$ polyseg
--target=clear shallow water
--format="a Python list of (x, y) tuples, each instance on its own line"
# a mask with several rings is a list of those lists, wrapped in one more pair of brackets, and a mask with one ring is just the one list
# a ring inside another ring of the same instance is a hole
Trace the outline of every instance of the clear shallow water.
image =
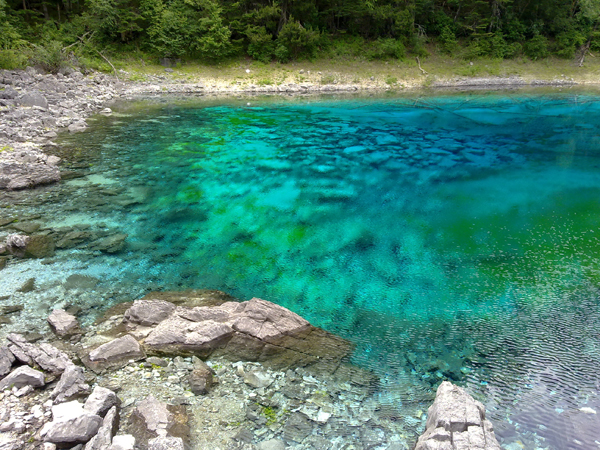
[(246, 298), (257, 296), (286, 306), (315, 324), (357, 343), (352, 361), (381, 375), (380, 403), (409, 411), (427, 407), (440, 380), (448, 379), (466, 387), (485, 403), (506, 448), (592, 449), (600, 446), (600, 419), (580, 407), (600, 410), (600, 301), (597, 296), (600, 273), (600, 97), (583, 93), (537, 95), (518, 92), (509, 94), (462, 93), (454, 95), (382, 99), (260, 99), (186, 103), (171, 102), (122, 105), (119, 114), (98, 120), (89, 132), (63, 138), (70, 160), (90, 162), (89, 177), (67, 181), (50, 194), (43, 207), (57, 225), (104, 222), (129, 234), (125, 255), (115, 255), (115, 269), (124, 282), (150, 283), (156, 289), (215, 288)]

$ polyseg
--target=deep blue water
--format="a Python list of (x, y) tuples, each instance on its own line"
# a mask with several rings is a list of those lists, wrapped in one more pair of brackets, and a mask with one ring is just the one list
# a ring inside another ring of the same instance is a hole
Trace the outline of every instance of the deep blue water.
[(448, 379), (466, 387), (484, 402), (504, 445), (558, 449), (598, 449), (600, 420), (582, 406), (600, 411), (600, 301), (597, 296), (600, 271), (600, 97), (590, 93), (517, 93), (468, 93), (390, 98), (318, 98), (140, 102), (118, 106), (113, 117), (99, 118), (88, 132), (65, 138), (62, 144), (91, 164), (89, 177), (63, 183), (74, 192), (65, 221), (104, 222), (129, 234), (125, 255), (115, 255), (123, 282), (149, 283), (156, 289), (214, 288), (243, 298), (260, 297), (288, 307), (317, 325), (357, 343), (352, 361), (382, 376), (381, 403), (408, 410), (427, 406), (440, 380)]

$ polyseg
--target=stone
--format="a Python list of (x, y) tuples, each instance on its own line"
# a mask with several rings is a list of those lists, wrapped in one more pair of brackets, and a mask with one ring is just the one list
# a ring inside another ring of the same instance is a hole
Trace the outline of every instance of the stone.
[(284, 442), (278, 439), (269, 439), (271, 440), (264, 441), (257, 444), (257, 450), (285, 450), (286, 447)]
[(82, 332), (76, 317), (68, 313), (62, 309), (55, 309), (50, 315), (47, 320), (53, 332), (60, 336), (71, 336)]
[(28, 234), (34, 233), (36, 231), (41, 227), (41, 224), (36, 222), (17, 222), (11, 225), (12, 226), (10, 227), (18, 231)]
[(72, 274), (65, 280), (63, 287), (67, 290), (72, 290), (76, 289), (89, 290), (94, 289), (100, 280), (97, 278), (88, 275)]
[(19, 388), (26, 386), (39, 387), (43, 387), (45, 384), (44, 373), (27, 366), (21, 366), (13, 370), (13, 371), (0, 381), (0, 391), (14, 387)]
[(115, 393), (109, 389), (100, 386), (96, 386), (84, 404), (84, 410), (91, 414), (93, 414), (104, 417), (111, 408), (119, 406), (121, 402)]
[(73, 364), (65, 353), (46, 343), (41, 343), (38, 345), (30, 344), (22, 335), (11, 333), (6, 337), (10, 343), (8, 347), (15, 357), (25, 364), (31, 365), (36, 364), (44, 370), (48, 371), (55, 375), (62, 374), (66, 367)]
[(134, 337), (129, 334), (101, 345), (89, 353), (88, 359), (83, 362), (94, 371), (103, 370), (109, 367), (113, 368), (125, 365), (130, 360), (137, 360), (147, 357)]
[(14, 99), (18, 97), (18, 91), (13, 88), (14, 87), (9, 86), (4, 89), (5, 90), (0, 91), (0, 98), (5, 99)]
[(83, 414), (83, 404), (76, 400), (71, 401), (59, 404), (51, 404), (52, 415), (53, 421), (64, 421), (72, 419), (77, 417)]
[(15, 360), (14, 356), (7, 346), (0, 346), (0, 379), (6, 375), (11, 371), (12, 365)]
[(13, 190), (19, 190), (57, 182), (61, 179), (59, 167), (53, 165), (49, 165), (41, 163), (21, 163), (10, 161), (2, 161), (0, 164), (0, 189)]
[(293, 413), (288, 419), (283, 429), (283, 437), (286, 442), (292, 442), (301, 443), (306, 437), (312, 433), (312, 426), (308, 418), (304, 414), (298, 413)]
[(87, 127), (87, 125), (84, 120), (80, 120), (69, 125), (68, 128), (69, 133), (75, 133), (84, 131)]
[(189, 436), (188, 418), (184, 406), (179, 406), (169, 405), (156, 399), (152, 396), (148, 396), (145, 400), (141, 401), (136, 407), (130, 417), (131, 426), (130, 429), (139, 445), (144, 448), (152, 438), (159, 437), (170, 436), (182, 438), (185, 442)]
[(175, 310), (175, 306), (172, 303), (160, 300), (136, 300), (130, 308), (124, 313), (124, 321), (146, 326), (156, 325), (161, 322), (171, 315), (171, 313)]
[(85, 381), (85, 377), (83, 368), (72, 364), (67, 367), (62, 374), (56, 386), (51, 394), (51, 396), (57, 404), (70, 401), (77, 398), (87, 395), (90, 391), (90, 386)]
[(154, 366), (165, 367), (169, 365), (168, 361), (162, 358), (156, 357), (149, 357), (145, 361)]
[(118, 429), (119, 417), (116, 405), (112, 406), (106, 413), (106, 415), (96, 435), (85, 445), (84, 450), (106, 450), (111, 444), (114, 435)]
[(425, 432), (419, 438), (415, 450), (453, 450), (466, 449), (489, 450), (500, 450), (500, 447), (494, 435), (492, 425), (485, 417), (485, 408), (480, 402), (476, 401), (463, 389), (444, 380), (438, 388), (435, 401), (429, 408)]
[(17, 437), (12, 436), (8, 433), (0, 433), (0, 450), (22, 450), (24, 446), (22, 440)]
[(250, 372), (245, 372), (244, 377), (244, 382), (250, 386), (254, 388), (262, 388), (267, 387), (274, 381), (270, 376), (263, 372), (257, 371), (248, 371)]
[(109, 236), (98, 241), (94, 244), (93, 248), (100, 251), (108, 253), (115, 253), (119, 252), (123, 249), (125, 245), (125, 241), (128, 236), (127, 234), (114, 234), (116, 235)]
[(112, 443), (108, 450), (134, 450), (135, 444), (136, 443), (134, 435), (126, 434), (128, 435), (117, 435), (113, 437)]
[(98, 431), (103, 421), (101, 417), (84, 413), (83, 414), (64, 420), (57, 421), (55, 420), (46, 424), (41, 430), (40, 435), (45, 442), (49, 442), (57, 444), (58, 446), (84, 444), (90, 440)]
[(162, 436), (149, 440), (148, 445), (148, 450), (184, 450), (184, 443), (182, 438), (169, 436)]
[(213, 370), (202, 361), (196, 358), (198, 360), (194, 362), (194, 367), (189, 376), (189, 382), (192, 392), (196, 395), (206, 395), (212, 387), (214, 383), (213, 374)]
[[(84, 231), (72, 231), (67, 233), (61, 238), (56, 242), (56, 248), (67, 249), (75, 247), (90, 239), (92, 235), (88, 232)], [(92, 276), (88, 278), (93, 278)]]
[(44, 109), (48, 109), (48, 102), (46, 98), (41, 93), (35, 92), (30, 92), (32, 93), (27, 93), (23, 95), (18, 99), (18, 103), (23, 106), (31, 107), (36, 106), (40, 107)]
[(30, 278), (24, 282), (17, 290), (19, 292), (26, 293), (31, 292), (35, 290), (35, 278)]
[(250, 444), (254, 439), (254, 435), (251, 430), (250, 430), (246, 428), (242, 428), (234, 435), (233, 439), (239, 442)]

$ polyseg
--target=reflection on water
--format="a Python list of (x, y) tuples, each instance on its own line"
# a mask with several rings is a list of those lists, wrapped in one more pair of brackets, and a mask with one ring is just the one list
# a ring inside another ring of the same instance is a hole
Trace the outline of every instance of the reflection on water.
[[(598, 296), (600, 239), (600, 98), (584, 94), (530, 95), (464, 95), (391, 99), (317, 99), (228, 101), (219, 103), (122, 105), (120, 114), (98, 120), (92, 131), (64, 138), (65, 152), (72, 164), (91, 163), (84, 175), (57, 186), (41, 208), (55, 227), (84, 222), (114, 227), (129, 235), (118, 269), (127, 282), (145, 283), (159, 289), (217, 288), (246, 299), (257, 295), (292, 309), (315, 324), (356, 342), (354, 362), (377, 372), (383, 378), (377, 401), (408, 411), (428, 405), (438, 384), (445, 378), (466, 387), (485, 403), (505, 448), (597, 449), (600, 413), (600, 303)], [(82, 248), (63, 252), (65, 256), (86, 251)]]

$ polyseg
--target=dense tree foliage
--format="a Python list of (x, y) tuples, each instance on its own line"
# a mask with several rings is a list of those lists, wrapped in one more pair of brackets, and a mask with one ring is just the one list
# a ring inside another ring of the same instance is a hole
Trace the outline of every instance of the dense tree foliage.
[(247, 55), (254, 59), (264, 61), (310, 58), (322, 54), (343, 54), (373, 59), (402, 58), (408, 53), (424, 56), (433, 45), (441, 52), (468, 59), (480, 57), (509, 58), (522, 55), (534, 59), (543, 58), (551, 54), (566, 58), (577, 58), (582, 62), (586, 53), (600, 46), (600, 0), (237, 0), (0, 0), (0, 49), (5, 53), (21, 48), (50, 48), (73, 45), (82, 54), (100, 49), (140, 50), (162, 57), (214, 60), (233, 55)]

